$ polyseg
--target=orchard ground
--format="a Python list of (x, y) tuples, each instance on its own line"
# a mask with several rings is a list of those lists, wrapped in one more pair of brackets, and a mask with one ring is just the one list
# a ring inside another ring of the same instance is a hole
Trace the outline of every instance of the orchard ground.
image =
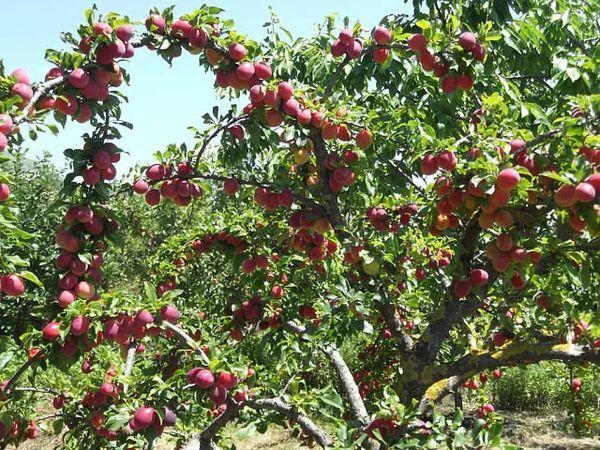
[[(520, 446), (527, 450), (588, 450), (600, 448), (600, 437), (578, 437), (560, 430), (566, 419), (565, 413), (560, 415), (536, 412), (525, 412), (501, 411), (497, 412), (505, 421), (505, 436), (510, 443)], [(263, 449), (286, 450), (297, 450), (310, 448), (299, 443), (289, 429), (285, 430), (279, 427), (272, 427), (263, 434), (248, 431), (238, 427), (228, 426), (223, 434), (227, 441), (235, 444), (238, 450), (259, 450)], [(19, 446), (19, 450), (45, 450), (59, 447), (60, 437), (43, 434), (38, 440), (30, 440)], [(162, 441), (153, 448), (157, 450), (171, 450), (172, 444)], [(446, 405), (450, 411), (452, 405)], [(15, 447), (7, 447), (11, 450)]]

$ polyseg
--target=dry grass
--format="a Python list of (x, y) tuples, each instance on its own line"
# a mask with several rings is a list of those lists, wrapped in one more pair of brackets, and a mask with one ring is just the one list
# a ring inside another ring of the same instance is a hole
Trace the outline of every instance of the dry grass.
[(505, 418), (504, 436), (511, 442), (515, 444), (520, 445), (529, 450), (539, 449), (550, 450), (596, 450), (600, 449), (600, 437), (589, 438), (585, 437), (578, 437), (568, 434), (560, 428), (561, 423), (564, 423), (564, 418), (552, 415), (544, 415), (539, 413), (529, 412), (507, 412), (501, 411), (498, 413)]

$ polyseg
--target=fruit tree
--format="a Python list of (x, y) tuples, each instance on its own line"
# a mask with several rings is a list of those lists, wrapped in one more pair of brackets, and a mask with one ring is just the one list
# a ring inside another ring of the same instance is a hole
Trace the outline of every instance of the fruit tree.
[[(460, 411), (448, 420), (434, 411), (437, 402), (462, 388), (474, 389), (502, 375), (502, 367), (554, 360), (586, 365), (600, 361), (600, 338), (594, 325), (600, 290), (600, 183), (598, 2), (586, 0), (480, 2), (471, 0), (415, 0), (412, 16), (390, 14), (374, 25), (326, 18), (314, 37), (294, 39), (274, 20), (261, 42), (239, 34), (221, 9), (207, 5), (186, 13), (152, 9), (145, 21), (90, 9), (76, 32), (62, 34), (69, 51), (47, 50), (49, 68), (45, 81), (33, 82), (23, 68), (0, 74), (0, 163), (18, 157), (24, 142), (40, 133), (90, 121), (95, 130), (83, 136), (81, 146), (63, 151), (71, 166), (52, 209), (56, 212), (52, 273), (41, 278), (39, 252), (10, 194), (19, 179), (0, 172), (0, 300), (3, 315), (0, 366), (0, 448), (38, 437), (41, 426), (63, 435), (64, 448), (151, 448), (160, 438), (186, 449), (217, 448), (223, 429), (232, 423), (264, 431), (270, 423), (289, 426), (304, 444), (343, 448), (398, 448), (499, 446), (501, 423), (483, 397), (475, 422), (465, 429)], [(197, 73), (232, 105), (225, 113), (215, 107), (194, 130), (194, 145), (170, 145), (130, 180), (117, 181), (120, 129), (130, 126), (120, 112), (129, 81), (126, 69), (138, 52), (154, 52), (168, 63), (178, 57), (195, 57), (208, 74)], [(143, 238), (150, 220), (169, 231), (146, 242), (136, 280), (123, 280), (133, 226)], [(49, 395), (56, 412), (44, 416), (35, 410)], [(133, 205), (131, 215), (118, 214), (113, 207), (117, 201)], [(572, 380), (574, 396), (585, 388), (579, 379)]]

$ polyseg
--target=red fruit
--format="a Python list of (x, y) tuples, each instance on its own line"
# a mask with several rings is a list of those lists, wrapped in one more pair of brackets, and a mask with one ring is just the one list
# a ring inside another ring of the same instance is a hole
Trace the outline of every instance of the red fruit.
[(270, 65), (264, 62), (256, 62), (258, 63), (254, 63), (254, 74), (260, 79), (266, 80), (270, 79), (272, 75), (272, 71)]
[(420, 168), (421, 172), (426, 175), (430, 175), (434, 173), (438, 170), (439, 165), (439, 161), (437, 156), (429, 153), (425, 155), (421, 161)]
[(238, 182), (235, 178), (231, 178), (224, 181), (224, 186), (223, 188), (226, 195), (231, 196), (235, 195), (239, 187), (239, 183)]
[(98, 22), (100, 23), (94, 23), (92, 27), (93, 31), (93, 34), (97, 36), (109, 36), (112, 32), (113, 31), (111, 26), (107, 23), (103, 22)]
[(48, 324), (42, 329), (43, 338), (49, 341), (53, 341), (57, 339), (60, 335), (60, 323), (56, 321)]
[(171, 26), (171, 35), (181, 38), (188, 38), (192, 30), (192, 26), (189, 22), (185, 20), (180, 19), (173, 22)]
[(16, 275), (12, 274), (0, 278), (0, 284), (1, 290), (5, 295), (17, 297), (22, 295), (25, 290), (25, 285), (23, 279)]
[(540, 307), (546, 311), (547, 311), (551, 310), (552, 306), (550, 299), (545, 294), (544, 296), (543, 294), (538, 297), (537, 302)]
[(30, 86), (26, 84), (22, 83), (17, 83), (11, 88), (11, 92), (13, 95), (20, 96), (23, 101), (25, 103), (29, 101), (33, 96), (33, 92)]
[(575, 198), (578, 200), (576, 201), (585, 203), (593, 201), (596, 195), (596, 190), (592, 184), (585, 182), (583, 182), (578, 184), (575, 188)]
[(457, 78), (452, 76), (447, 76), (442, 80), (441, 84), (442, 90), (445, 94), (449, 94), (454, 92), (456, 90), (457, 86)]
[(514, 288), (518, 290), (522, 289), (525, 285), (525, 282), (520, 274), (521, 273), (515, 272), (511, 278), (511, 283)]
[(278, 126), (283, 122), (284, 118), (282, 114), (278, 111), (274, 109), (269, 109), (271, 110), (268, 110), (265, 117), (266, 121), (269, 126), (274, 127)]
[(464, 298), (468, 296), (470, 294), (471, 290), (471, 283), (470, 281), (466, 279), (461, 279), (463, 280), (459, 280), (455, 283), (454, 290), (455, 296), (458, 298)]
[(165, 168), (160, 164), (154, 164), (147, 168), (146, 172), (146, 176), (150, 179), (155, 181), (163, 179), (165, 176)]
[(312, 114), (311, 125), (315, 127), (320, 129), (323, 127), (325, 119), (325, 115), (322, 111), (317, 111)]
[(438, 161), (439, 167), (447, 171), (451, 171), (455, 169), (457, 163), (457, 159), (454, 153), (448, 150), (446, 150), (441, 152), (438, 156)]
[(425, 50), (419, 54), (418, 59), (419, 62), (425, 71), (433, 71), (436, 63), (436, 60), (434, 56), (426, 50)]
[(234, 125), (229, 128), (229, 130), (236, 139), (241, 140), (244, 138), (244, 129), (239, 125)]
[(80, 68), (76, 68), (69, 74), (68, 81), (70, 85), (78, 89), (81, 89), (87, 86), (90, 81), (90, 76), (88, 72)]
[(311, 121), (312, 117), (312, 112), (308, 109), (302, 109), (298, 112), (297, 117), (297, 119), (300, 124), (305, 125), (309, 125)]
[(101, 177), (101, 173), (97, 168), (93, 167), (92, 168), (88, 168), (83, 170), (82, 175), (83, 180), (86, 185), (95, 185), (99, 183)]
[(159, 204), (161, 195), (159, 190), (155, 189), (152, 189), (145, 193), (145, 199), (146, 203), (150, 206), (155, 206)]
[(227, 391), (223, 386), (216, 384), (218, 385), (215, 385), (213, 390), (210, 396), (210, 399), (216, 404), (220, 404), (224, 403), (227, 397)]
[(62, 308), (66, 308), (72, 303), (76, 300), (76, 296), (73, 291), (68, 290), (64, 290), (59, 293), (59, 294), (57, 298), (59, 306)]
[(456, 83), (458, 88), (462, 90), (470, 90), (473, 86), (473, 80), (470, 74), (460, 74), (456, 79)]
[(27, 85), (31, 85), (31, 80), (25, 69), (21, 68), (16, 68), (18, 69), (13, 70), (10, 75), (11, 76), (15, 78), (17, 83), (22, 83)]
[(571, 185), (562, 185), (555, 191), (554, 196), (555, 203), (560, 207), (565, 208), (571, 207), (577, 203), (577, 195), (576, 188)]
[(84, 316), (79, 315), (75, 317), (72, 321), (70, 331), (72, 335), (77, 336), (81, 336), (86, 334), (89, 328), (90, 323), (88, 319)]
[(420, 34), (415, 34), (409, 38), (407, 43), (409, 48), (414, 51), (419, 52), (425, 50), (427, 45), (427, 41), (424, 35)]
[(0, 114), (0, 133), (5, 134), (3, 135), (8, 135), (12, 132), (13, 124), (12, 118), (7, 114)]
[(520, 176), (518, 172), (511, 168), (501, 170), (497, 177), (496, 184), (499, 188), (504, 190), (509, 191), (516, 187), (520, 180)]
[(75, 293), (80, 297), (88, 300), (93, 298), (95, 294), (95, 290), (94, 286), (86, 281), (81, 281), (76, 285), (75, 289)]
[(84, 123), (88, 121), (91, 117), (93, 113), (91, 109), (88, 105), (84, 103), (85, 104), (80, 104), (79, 107), (78, 113), (74, 116), (74, 120), (75, 120), (80, 123)]
[(480, 44), (476, 44), (473, 50), (472, 49), (472, 53), (475, 59), (479, 61), (483, 61), (485, 57), (485, 48)]
[(372, 135), (370, 131), (366, 129), (362, 129), (356, 136), (355, 141), (359, 148), (364, 149), (365, 149), (371, 146), (372, 142)]
[(149, 185), (146, 181), (142, 179), (139, 179), (134, 182), (133, 187), (134, 192), (138, 194), (145, 194), (149, 189)]
[(350, 43), (353, 39), (354, 35), (351, 29), (343, 29), (339, 34), (338, 39), (339, 37), (339, 40), (345, 44), (346, 44)]
[(382, 64), (387, 61), (388, 58), (390, 53), (388, 49), (383, 48), (379, 48), (374, 50), (373, 51), (373, 59), (376, 63), (381, 64)]
[(254, 64), (253, 64), (249, 62), (244, 62), (239, 65), (236, 70), (236, 74), (239, 79), (242, 80), (246, 81), (251, 79), (254, 75)]
[(298, 102), (298, 101), (293, 98), (291, 98), (283, 102), (283, 109), (285, 113), (292, 116), (296, 116), (299, 112), (300, 110), (300, 106)]
[(472, 33), (468, 32), (463, 32), (459, 37), (459, 43), (464, 50), (468, 51), (472, 51), (475, 47), (477, 45), (477, 41), (475, 36)]
[(339, 129), (338, 126), (332, 123), (328, 123), (326, 124), (325, 124), (322, 130), (322, 137), (326, 140), (331, 140), (336, 138), (338, 134)]
[(332, 56), (337, 57), (343, 56), (345, 54), (346, 50), (346, 44), (344, 43), (340, 40), (336, 40), (332, 45), (331, 48), (331, 52)]
[(475, 269), (470, 272), (469, 277), (470, 280), (473, 285), (475, 285), (479, 286), (484, 285), (488, 282), (489, 277), (488, 272), (482, 269)]
[(127, 24), (119, 26), (116, 30), (116, 34), (117, 38), (124, 42), (129, 42), (131, 39), (133, 35), (133, 29), (132, 25), (128, 24)]
[(347, 56), (351, 59), (355, 59), (359, 57), (362, 51), (362, 44), (361, 42), (357, 40), (353, 40), (351, 43), (347, 44), (346, 53)]
[(216, 383), (219, 385), (224, 387), (225, 389), (230, 390), (234, 388), (238, 382), (237, 378), (234, 374), (227, 372), (224, 371), (219, 373)]
[(152, 31), (158, 34), (164, 34), (166, 24), (165, 19), (161, 16), (157, 14), (153, 14), (146, 18), (145, 24), (146, 28), (150, 31)]
[(391, 32), (390, 30), (386, 28), (381, 26), (377, 26), (374, 31), (373, 33), (373, 37), (376, 43), (382, 45), (384, 45), (390, 43), (392, 39), (391, 38)]
[(215, 380), (213, 374), (207, 369), (199, 369), (193, 378), (193, 383), (197, 386), (202, 389), (207, 389), (213, 386)]
[(171, 323), (175, 323), (179, 320), (180, 316), (180, 312), (174, 306), (170, 305), (165, 305), (161, 310), (161, 315), (162, 319), (166, 321)]
[(600, 191), (600, 173), (594, 173), (585, 179), (585, 182), (591, 184), (594, 188), (596, 192)]
[(502, 252), (498, 252), (495, 256), (492, 261), (492, 264), (495, 270), (499, 272), (505, 272), (508, 268), (510, 265), (511, 260), (509, 255), (507, 254), (509, 253)]
[(242, 269), (244, 273), (249, 274), (251, 273), (255, 270), (256, 266), (256, 262), (252, 259), (246, 259), (242, 264)]
[(278, 84), (277, 92), (278, 96), (284, 101), (290, 99), (293, 95), (293, 88), (290, 83), (286, 82), (282, 82)]
[(495, 369), (492, 373), (493, 378), (497, 380), (497, 379), (501, 378), (502, 374), (501, 370), (499, 369)]
[(156, 413), (154, 409), (150, 407), (140, 407), (135, 411), (134, 415), (133, 420), (136, 426), (140, 429), (144, 429), (150, 426), (154, 422)]
[(493, 345), (496, 347), (501, 347), (509, 338), (507, 334), (503, 331), (502, 331), (495, 333), (492, 338)]
[(447, 65), (440, 62), (436, 62), (433, 69), (434, 75), (438, 78), (442, 78), (446, 75), (447, 75), (449, 68)]
[(10, 188), (7, 184), (3, 183), (0, 183), (0, 202), (4, 202), (9, 198), (10, 194)]
[(60, 95), (56, 100), (54, 105), (56, 110), (61, 113), (67, 115), (74, 115), (78, 110), (78, 104), (76, 99), (72, 95), (68, 94)]
[(574, 392), (578, 392), (581, 390), (582, 384), (581, 380), (577, 378), (573, 378), (571, 385), (571, 387)]
[(509, 144), (511, 148), (511, 152), (514, 153), (518, 152), (526, 147), (526, 142), (522, 139), (512, 139)]
[(507, 234), (502, 234), (497, 237), (496, 241), (496, 245), (498, 249), (504, 252), (508, 252), (513, 246), (513, 241), (511, 236)]
[(282, 298), (284, 294), (284, 290), (281, 286), (277, 285), (275, 286), (273, 286), (271, 290), (271, 296), (276, 299), (278, 299)]
[(108, 168), (112, 161), (111, 154), (105, 150), (101, 150), (94, 154), (93, 159), (93, 163), (96, 168), (102, 170)]

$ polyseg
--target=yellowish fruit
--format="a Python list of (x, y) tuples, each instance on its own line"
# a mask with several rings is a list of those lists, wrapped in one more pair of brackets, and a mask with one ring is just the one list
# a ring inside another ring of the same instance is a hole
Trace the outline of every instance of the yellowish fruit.
[(380, 267), (379, 263), (375, 260), (373, 260), (373, 261), (369, 263), (363, 262), (362, 267), (365, 273), (366, 273), (373, 276), (378, 274), (380, 269)]
[(296, 149), (294, 152), (294, 159), (295, 163), (299, 165), (303, 165), (307, 163), (309, 161), (310, 157), (310, 153), (307, 149), (301, 148), (300, 149)]

